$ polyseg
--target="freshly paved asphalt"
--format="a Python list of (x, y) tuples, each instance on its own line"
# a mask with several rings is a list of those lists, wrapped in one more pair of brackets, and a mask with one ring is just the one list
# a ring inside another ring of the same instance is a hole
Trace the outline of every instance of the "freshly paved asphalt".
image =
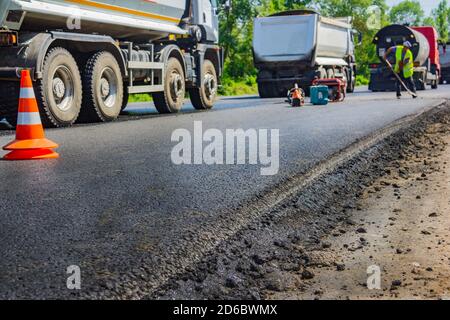
[[(219, 101), (215, 109), (205, 112), (193, 112), (192, 107), (186, 106), (186, 112), (176, 115), (156, 115), (156, 111), (147, 104), (134, 104), (128, 107), (129, 115), (114, 123), (81, 125), (66, 129), (46, 130), (47, 137), (59, 143), (60, 160), (13, 162), (0, 161), (0, 298), (42, 298), (71, 297), (71, 292), (66, 287), (66, 268), (70, 265), (77, 265), (90, 273), (83, 278), (83, 289), (104, 290), (86, 282), (120, 275), (141, 267), (142, 258), (150, 257), (154, 263), (147, 272), (159, 273), (158, 268), (165, 268), (165, 259), (172, 254), (191, 255), (196, 253), (183, 251), (183, 246), (196, 236), (197, 224), (203, 224), (202, 232), (216, 224), (220, 212), (229, 211), (293, 174), (302, 172), (352, 143), (405, 116), (416, 114), (450, 96), (450, 86), (442, 86), (437, 90), (421, 92), (421, 98), (396, 100), (393, 93), (370, 93), (361, 89), (343, 103), (290, 109), (282, 99), (260, 99), (255, 97), (229, 98)], [(203, 121), (203, 128), (232, 129), (280, 129), (280, 171), (275, 176), (261, 176), (258, 165), (174, 165), (171, 161), (171, 152), (175, 143), (170, 141), (174, 129), (183, 128), (193, 131), (193, 121)], [(12, 134), (0, 135), (0, 145), (5, 145), (13, 138)]]

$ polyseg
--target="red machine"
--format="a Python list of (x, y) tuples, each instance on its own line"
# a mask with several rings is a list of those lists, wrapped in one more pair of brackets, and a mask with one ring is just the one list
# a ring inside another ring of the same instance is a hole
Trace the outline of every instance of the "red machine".
[(442, 76), (440, 61), (439, 45), (438, 43), (439, 35), (437, 31), (434, 27), (428, 26), (424, 26), (422, 27), (410, 27), (414, 30), (418, 31), (424, 35), (428, 41), (430, 47), (429, 60), (430, 66), (429, 71), (433, 74), (437, 74), (438, 79)]
[(319, 85), (323, 85), (328, 86), (329, 90), (329, 92), (328, 96), (330, 102), (340, 102), (344, 100), (346, 95), (346, 89), (347, 85), (346, 81), (343, 80), (338, 78), (329, 78), (327, 79), (315, 79), (312, 84), (314, 86)]

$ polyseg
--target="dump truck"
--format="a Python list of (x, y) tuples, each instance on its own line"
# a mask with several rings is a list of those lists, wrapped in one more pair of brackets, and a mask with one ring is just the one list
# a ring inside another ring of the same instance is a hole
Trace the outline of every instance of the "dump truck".
[[(404, 41), (409, 41), (412, 46), (411, 50), (414, 58), (414, 73), (413, 77), (417, 90), (426, 90), (426, 85), (430, 85), (432, 89), (437, 89), (440, 80), (441, 70), (438, 47), (438, 34), (435, 28), (431, 27), (411, 27), (394, 24), (385, 27), (378, 31), (373, 40), (373, 42), (376, 46), (377, 55), (380, 61), (369, 64), (370, 74), (369, 90), (374, 91), (396, 91), (396, 81), (395, 77), (383, 61), (385, 54), (389, 48), (398, 45), (403, 45)], [(395, 64), (395, 55), (391, 54), (387, 58), (392, 65)]]
[(450, 43), (441, 43), (439, 46), (440, 61), (441, 67), (441, 75), (440, 84), (450, 84)]
[(228, 9), (227, 5), (219, 7), (216, 0), (171, 0), (159, 1), (139, 0), (133, 1), (115, 0), (0, 0), (0, 119), (5, 118), (12, 125), (16, 124), (17, 106), (19, 94), (19, 81), (21, 70), (30, 69), (35, 93), (44, 126), (57, 127), (69, 126), (76, 122), (111, 121), (117, 118), (126, 105), (130, 94), (151, 93), (156, 109), (161, 113), (175, 113), (181, 110), (187, 91), (195, 109), (209, 109), (213, 107), (223, 67), (222, 49), (218, 45), (218, 15), (220, 9)]
[(274, 14), (267, 17), (257, 17), (254, 21), (253, 50), (254, 64), (258, 71), (257, 81), (259, 93), (262, 98), (285, 96), (287, 91), (296, 84), (308, 93), (314, 79), (334, 78), (338, 77), (346, 80), (348, 93), (354, 91), (356, 80), (356, 64), (354, 52), (355, 37), (358, 33), (352, 28), (351, 18), (327, 18), (312, 10), (294, 10)]

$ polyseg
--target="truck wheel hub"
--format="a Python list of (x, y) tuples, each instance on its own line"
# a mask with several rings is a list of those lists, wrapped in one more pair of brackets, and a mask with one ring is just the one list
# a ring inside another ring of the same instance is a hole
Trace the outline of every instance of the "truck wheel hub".
[(102, 97), (105, 98), (109, 95), (110, 91), (110, 85), (107, 79), (103, 78), (101, 80), (101, 85), (100, 85)]
[(100, 94), (104, 104), (106, 107), (110, 108), (115, 106), (117, 101), (118, 89), (118, 83), (116, 74), (113, 69), (107, 67), (101, 72), (100, 87)]
[(67, 66), (61, 65), (55, 71), (53, 75), (50, 83), (53, 96), (53, 102), (59, 110), (64, 112), (70, 109), (72, 106), (74, 92), (74, 88), (73, 77), (71, 72)]
[(208, 98), (210, 99), (215, 95), (217, 88), (215, 79), (213, 75), (209, 74), (208, 73), (205, 77), (204, 82), (205, 92)]
[(52, 86), (53, 88), (53, 92), (56, 98), (61, 99), (64, 97), (66, 89), (65, 86), (64, 82), (58, 77), (56, 78), (55, 79), (54, 77)]
[(183, 92), (182, 87), (183, 89), (183, 84), (182, 77), (177, 73), (173, 73), (171, 76), (171, 82), (170, 80), (171, 88), (172, 99), (177, 100), (183, 95)]

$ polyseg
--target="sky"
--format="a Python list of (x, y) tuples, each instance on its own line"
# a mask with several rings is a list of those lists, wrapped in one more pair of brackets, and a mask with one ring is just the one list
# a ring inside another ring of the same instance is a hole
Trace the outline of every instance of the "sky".
[[(431, 14), (431, 10), (437, 7), (439, 2), (439, 0), (419, 0), (419, 1), (421, 4), (426, 16), (430, 15)], [(401, 2), (403, 0), (388, 0), (386, 1), (389, 6), (392, 6), (397, 4)]]

